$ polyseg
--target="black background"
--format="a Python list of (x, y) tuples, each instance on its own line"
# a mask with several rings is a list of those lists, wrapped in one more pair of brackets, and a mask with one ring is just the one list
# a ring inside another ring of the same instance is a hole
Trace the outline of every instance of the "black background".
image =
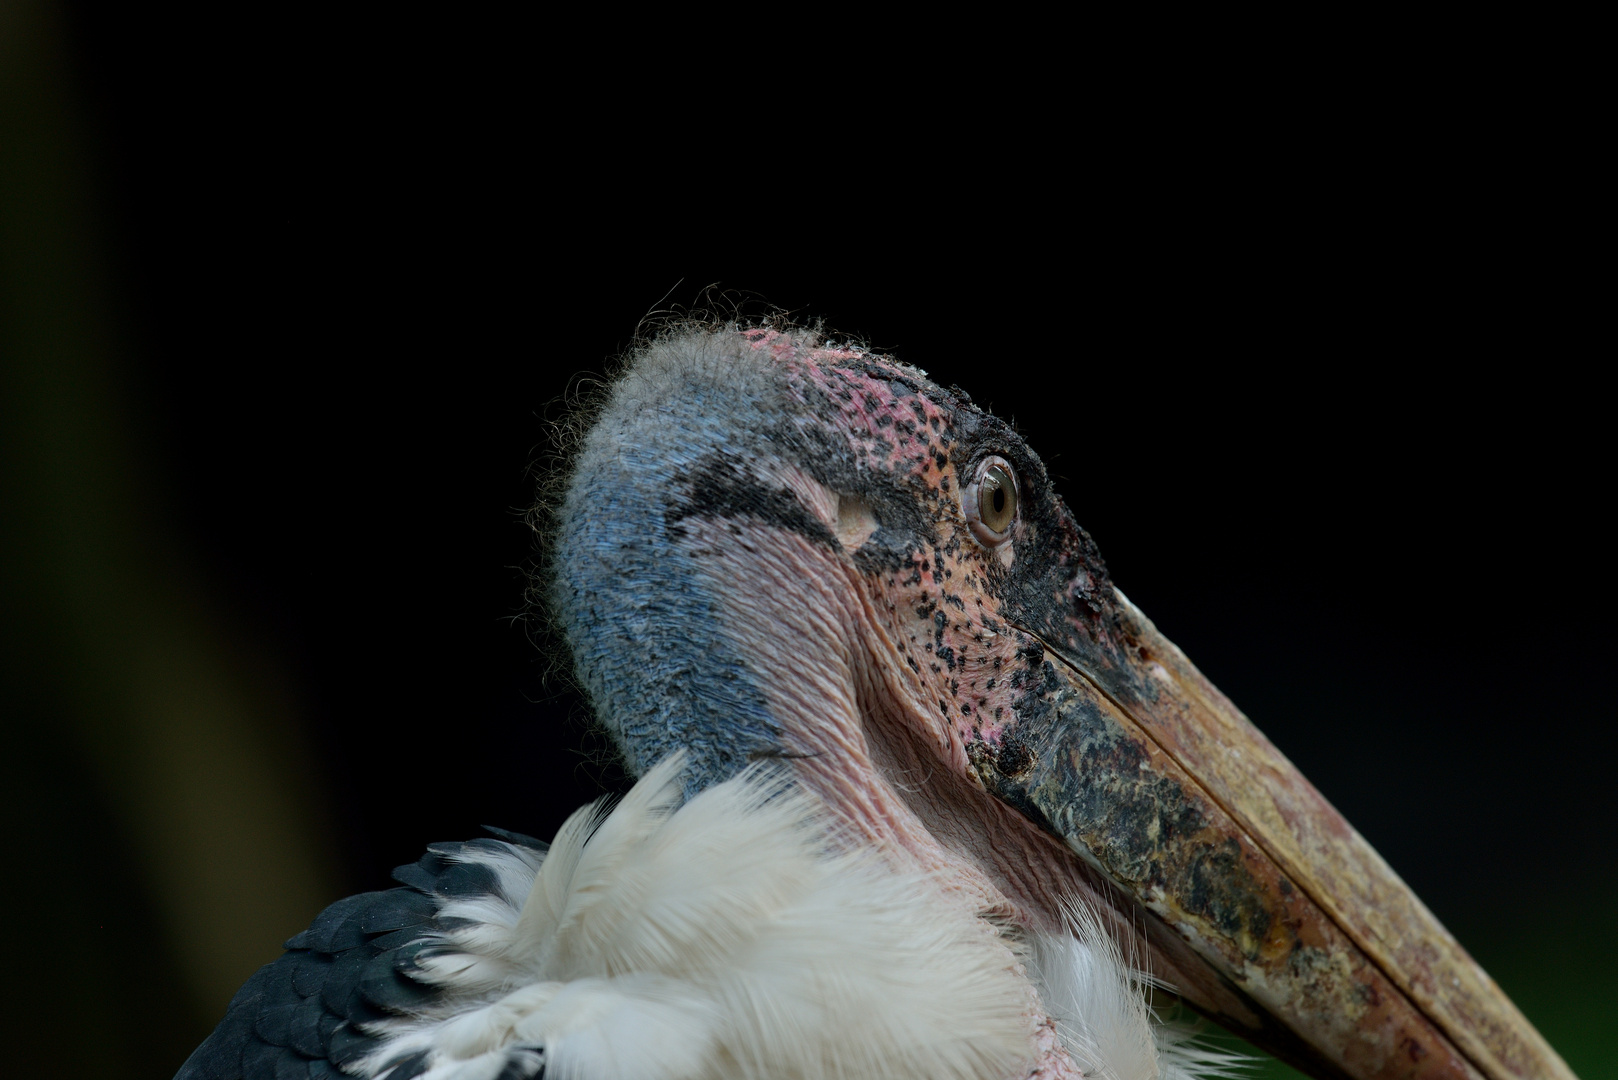
[[(1326, 84), (1305, 98), (1232, 74), (1218, 103), (1193, 92), (1158, 103), (1088, 77), (984, 102), (977, 87), (848, 74), (872, 99), (832, 118), (812, 92), (749, 120), (735, 113), (766, 78), (728, 58), (726, 95), (688, 74), (636, 82), (635, 64), (585, 70), (531, 44), (544, 27), (359, 21), (315, 31), (245, 14), (209, 16), (83, 5), (59, 23), (117, 345), (115, 386), (141, 463), (142, 497), (176, 562), (287, 688), (299, 724), (285, 736), (314, 785), (337, 859), (332, 895), (378, 886), (429, 841), (474, 835), (485, 821), (548, 837), (568, 811), (616, 782), (563, 679), (550, 679), (521, 614), (533, 539), (522, 519), (570, 378), (603, 370), (651, 310), (700, 303), (780, 307), (891, 352), (1016, 420), (1105, 554), (1117, 582), (1284, 750), (1473, 949), (1541, 924), (1569, 934), (1584, 898), (1611, 883), (1613, 729), (1608, 516), (1611, 424), (1590, 317), (1599, 300), (1582, 233), (1583, 150), (1502, 82), (1412, 82), (1388, 99)], [(211, 1021), (177, 1009), (163, 1052), (194, 1041)]]

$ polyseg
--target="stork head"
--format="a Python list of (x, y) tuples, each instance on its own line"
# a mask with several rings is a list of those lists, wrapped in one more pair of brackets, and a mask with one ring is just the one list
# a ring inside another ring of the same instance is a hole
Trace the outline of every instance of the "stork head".
[(851, 828), (893, 856), (935, 867), (982, 909), (1034, 930), (1058, 925), (1062, 898), (1075, 894), (1144, 932), (1153, 970), (1199, 1010), (1318, 1076), (1570, 1076), (1560, 1059), (1369, 846), (1253, 725), (1114, 587), (1096, 547), (1052, 485), (1040, 460), (1008, 425), (916, 369), (853, 346), (828, 346), (808, 332), (729, 327), (675, 329), (639, 349), (580, 446), (567, 494), (556, 510), (551, 601), (599, 717), (637, 773), (677, 748), (689, 753), (688, 789), (702, 789), (762, 757), (782, 758)]

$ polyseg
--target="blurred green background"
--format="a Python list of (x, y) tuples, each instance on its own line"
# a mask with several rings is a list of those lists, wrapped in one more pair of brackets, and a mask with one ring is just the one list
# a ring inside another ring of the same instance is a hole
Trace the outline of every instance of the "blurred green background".
[[(531, 478), (570, 376), (599, 369), (664, 297), (688, 303), (714, 280), (865, 334), (1019, 419), (1127, 590), (1360, 826), (1585, 1080), (1618, 1075), (1602, 1043), (1616, 1010), (1609, 584), (1610, 418), (1586, 375), (1596, 299), (1577, 238), (1586, 169), (1540, 124), (1509, 125), (1480, 88), (1478, 131), (1424, 157), (1428, 128), (1400, 140), (1386, 126), (1438, 91), (1414, 79), (1400, 105), (1327, 98), (1319, 144), (1300, 144), (1292, 117), (1262, 114), (1237, 154), (1213, 118), (1179, 118), (1179, 150), (1153, 150), (1136, 123), (1089, 117), (1082, 169), (1026, 158), (1019, 131), (1070, 123), (1065, 96), (1030, 115), (1022, 98), (935, 104), (935, 137), (886, 135), (856, 153), (841, 120), (769, 137), (603, 105), (599, 72), (558, 64), (542, 19), (384, 21), (334, 6), (318, 20), (165, 6), (138, 11), (31, 1), (0, 5), (0, 775), (17, 926), (3, 1012), (9, 1075), (167, 1077), (213, 1025), (236, 986), (331, 899), (387, 883), (387, 868), (486, 822), (548, 836), (568, 810), (619, 781), (522, 625)], [(1198, 137), (1241, 164), (1178, 156)], [(1507, 175), (1497, 162), (1526, 156), (1544, 167)]]

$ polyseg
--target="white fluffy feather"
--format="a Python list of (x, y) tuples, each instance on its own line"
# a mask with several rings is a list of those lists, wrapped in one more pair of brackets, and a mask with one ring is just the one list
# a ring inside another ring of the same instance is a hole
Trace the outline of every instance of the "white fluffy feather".
[(894, 872), (867, 853), (834, 850), (805, 798), (753, 771), (704, 791), (679, 808), (678, 757), (654, 767), (610, 815), (589, 807), (570, 818), (534, 876), (535, 853), (512, 852), (500, 868), (503, 896), (448, 903), (442, 912), (477, 921), (443, 935), (442, 947), (421, 962), (430, 979), (450, 992), (435, 1012), (384, 1027), (391, 1039), (366, 1062), (368, 1075), (385, 1077), (392, 1062), (411, 1052), (429, 1052), (428, 1080), (479, 1080), (497, 1075), (510, 1055), (543, 1046), (547, 1078), (915, 1077), (974, 1078), (1020, 1075), (1031, 1057), (1027, 989), (1009, 949), (986, 924), (943, 899), (945, 892), (922, 876)]

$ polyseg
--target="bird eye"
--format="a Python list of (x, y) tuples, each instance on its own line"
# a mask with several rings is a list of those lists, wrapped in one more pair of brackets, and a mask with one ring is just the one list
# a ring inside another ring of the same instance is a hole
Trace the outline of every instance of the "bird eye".
[(978, 540), (987, 546), (997, 546), (1009, 538), (1009, 531), (1016, 518), (1018, 491), (1014, 473), (1008, 463), (998, 458), (990, 458), (980, 465), (976, 480), (962, 489), (962, 506), (970, 527)]

